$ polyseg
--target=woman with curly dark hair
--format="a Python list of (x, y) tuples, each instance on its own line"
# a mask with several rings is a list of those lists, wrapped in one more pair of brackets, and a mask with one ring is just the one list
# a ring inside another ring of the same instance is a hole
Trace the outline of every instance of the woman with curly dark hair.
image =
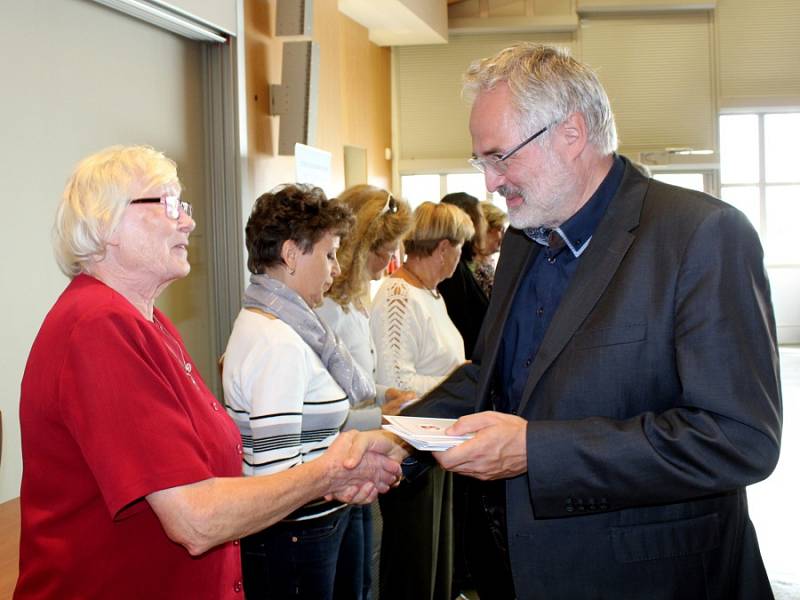
[[(340, 271), (336, 255), (341, 236), (352, 226), (353, 218), (348, 208), (329, 202), (321, 189), (303, 185), (286, 185), (258, 197), (245, 229), (251, 283), (245, 293), (244, 306), (236, 320), (225, 354), (223, 380), (227, 409), (240, 429), (244, 451), (244, 475), (275, 474), (318, 458), (337, 437), (352, 405), (375, 397), (373, 380), (357, 367), (346, 348), (313, 311)], [(361, 598), (365, 565), (361, 519), (351, 519), (351, 506), (320, 498), (289, 515), (281, 523), (241, 540), (245, 591), (248, 598)]]

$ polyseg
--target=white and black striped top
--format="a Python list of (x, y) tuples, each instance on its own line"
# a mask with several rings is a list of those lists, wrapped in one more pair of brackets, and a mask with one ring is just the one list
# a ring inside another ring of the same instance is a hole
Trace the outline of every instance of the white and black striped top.
[(312, 460), (324, 452), (337, 436), (348, 414), (349, 402), (345, 393), (328, 372), (317, 355), (290, 326), (281, 321), (244, 309), (237, 316), (225, 354), (223, 373), (225, 401), (229, 413), (241, 431), (243, 450), (243, 474), (260, 475), (280, 472), (299, 464)]

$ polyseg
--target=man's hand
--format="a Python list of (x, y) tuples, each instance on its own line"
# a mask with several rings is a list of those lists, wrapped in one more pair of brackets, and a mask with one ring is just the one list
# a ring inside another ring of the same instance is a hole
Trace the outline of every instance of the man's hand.
[(340, 434), (323, 456), (330, 463), (329, 470), (331, 477), (330, 492), (326, 495), (326, 499), (335, 499), (348, 503), (368, 503), (373, 501), (379, 493), (384, 493), (399, 481), (402, 474), (399, 462), (407, 453), (388, 436), (379, 431), (365, 432), (348, 431)]
[(434, 457), (444, 469), (484, 480), (489, 480), (514, 477), (527, 471), (527, 459), (526, 436), (527, 421), (517, 416), (490, 411), (463, 416), (445, 432), (449, 435), (461, 435), (475, 432), (475, 437), (444, 452), (433, 452)]

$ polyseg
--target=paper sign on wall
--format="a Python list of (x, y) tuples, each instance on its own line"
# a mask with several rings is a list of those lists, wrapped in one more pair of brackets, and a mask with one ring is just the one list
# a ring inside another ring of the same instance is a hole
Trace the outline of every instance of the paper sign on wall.
[(314, 185), (323, 189), (328, 197), (331, 197), (331, 167), (332, 157), (331, 153), (314, 147), (296, 143), (295, 146), (295, 179), (297, 183), (305, 183)]

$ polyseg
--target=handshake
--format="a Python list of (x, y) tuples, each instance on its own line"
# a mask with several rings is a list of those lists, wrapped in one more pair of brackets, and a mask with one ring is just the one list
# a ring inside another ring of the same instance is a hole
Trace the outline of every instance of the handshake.
[[(517, 416), (490, 411), (463, 416), (445, 430), (443, 435), (433, 436), (437, 443), (422, 448), (433, 451), (433, 455), (443, 469), (482, 480), (490, 480), (513, 477), (527, 472), (527, 454), (526, 439), (527, 421)], [(373, 431), (363, 432), (350, 431), (341, 433), (318, 461), (322, 461), (327, 478), (324, 497), (354, 504), (372, 502), (379, 493), (384, 493), (400, 481), (402, 474), (400, 462), (410, 454), (410, 448), (399, 438), (386, 431)], [(442, 440), (451, 436), (454, 443), (442, 444)], [(411, 438), (419, 446), (419, 435)]]
[(384, 493), (399, 483), (402, 476), (400, 463), (409, 453), (399, 440), (387, 432), (375, 430), (366, 432), (350, 431), (341, 433), (334, 442), (318, 460), (325, 462), (326, 472), (329, 479), (325, 498), (352, 504), (371, 503), (380, 493)]

